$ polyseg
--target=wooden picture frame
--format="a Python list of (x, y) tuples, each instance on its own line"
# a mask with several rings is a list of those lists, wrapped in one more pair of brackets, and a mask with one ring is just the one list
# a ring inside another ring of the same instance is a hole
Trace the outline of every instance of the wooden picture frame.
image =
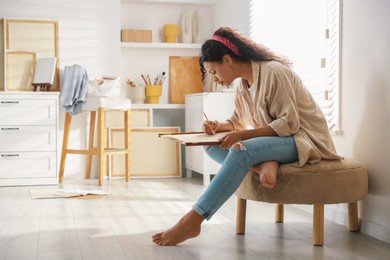
[[(21, 52), (25, 52), (36, 53), (35, 60), (38, 58), (48, 58), (55, 57), (56, 59), (55, 73), (53, 85), (50, 91), (60, 91), (59, 58), (59, 46), (58, 25), (58, 21), (42, 20), (30, 20), (8, 19), (3, 19), (3, 28), (5, 31), (5, 46), (1, 49), (5, 50), (3, 60), (9, 61), (9, 55), (11, 56), (16, 53)], [(11, 90), (15, 90), (12, 86), (8, 86), (8, 82), (16, 81), (19, 79), (13, 78), (12, 80), (9, 78), (4, 80), (4, 91)], [(7, 66), (3, 69), (5, 76), (10, 75), (7, 71), (9, 68)], [(24, 89), (30, 89), (30, 86), (26, 86), (22, 88), (17, 88), (17, 90)], [(13, 68), (15, 70), (22, 70), (22, 68), (19, 69)]]
[(202, 81), (202, 76), (200, 71), (199, 58), (198, 56), (169, 56), (169, 69), (170, 103), (175, 104), (185, 104), (185, 94), (203, 93), (204, 85)]
[(133, 108), (131, 109), (132, 117), (132, 127), (151, 127), (151, 113), (150, 109), (144, 108)]
[[(150, 127), (151, 125), (151, 114), (150, 109), (146, 108), (132, 108), (131, 111), (131, 127)], [(123, 127), (124, 124), (123, 119), (123, 112), (121, 111), (107, 111), (106, 122), (107, 127), (112, 127), (116, 128)]]
[[(181, 177), (181, 147), (179, 143), (158, 137), (160, 133), (176, 133), (180, 132), (180, 127), (138, 127), (131, 129), (131, 150), (130, 173), (131, 177)], [(125, 175), (124, 155), (113, 155), (109, 157), (108, 169), (109, 177), (124, 177)], [(123, 147), (124, 141), (124, 132), (123, 128), (109, 128), (108, 131), (109, 138), (108, 139), (110, 147)]]
[(6, 72), (5, 83), (7, 87), (6, 90), (21, 91), (30, 91), (33, 89), (32, 85), (36, 64), (36, 56), (37, 56), (35, 52), (23, 51), (15, 51), (11, 52), (7, 52), (6, 65)]

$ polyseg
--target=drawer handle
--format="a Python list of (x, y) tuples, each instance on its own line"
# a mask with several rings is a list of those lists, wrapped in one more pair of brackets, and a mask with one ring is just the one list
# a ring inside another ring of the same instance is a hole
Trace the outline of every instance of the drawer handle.
[(20, 129), (16, 127), (14, 128), (2, 128), (0, 129), (4, 131), (13, 130), (18, 130)]
[(1, 154), (1, 157), (17, 157), (20, 155), (18, 154)]
[(2, 104), (17, 104), (20, 102), (18, 101), (1, 101)]

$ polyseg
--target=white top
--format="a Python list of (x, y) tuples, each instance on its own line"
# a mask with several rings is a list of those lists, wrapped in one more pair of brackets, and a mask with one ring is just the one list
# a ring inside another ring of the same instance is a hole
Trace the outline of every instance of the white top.
[(256, 87), (253, 87), (253, 83), (248, 89), (248, 90), (253, 102), (254, 102), (255, 95), (256, 89)]
[(86, 102), (84, 104), (83, 102), (82, 110), (85, 111), (95, 111), (99, 109), (101, 107), (105, 108), (105, 110), (123, 110), (121, 111), (127, 110), (131, 108), (131, 100), (126, 98), (86, 98)]

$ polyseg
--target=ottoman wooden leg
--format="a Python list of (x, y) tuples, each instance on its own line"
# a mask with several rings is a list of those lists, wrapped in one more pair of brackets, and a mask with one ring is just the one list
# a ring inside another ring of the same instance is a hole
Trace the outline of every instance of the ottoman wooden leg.
[(283, 223), (284, 221), (284, 204), (276, 204), (275, 211), (275, 222), (278, 223)]
[(348, 203), (348, 215), (349, 227), (349, 231), (354, 232), (359, 231), (359, 226), (358, 213), (358, 209), (357, 202), (351, 202), (353, 203)]
[(313, 244), (317, 246), (322, 246), (324, 241), (324, 204), (314, 204), (313, 207)]
[(236, 234), (245, 234), (245, 230), (246, 214), (246, 208), (247, 200), (239, 198), (237, 198), (237, 203), (236, 222)]

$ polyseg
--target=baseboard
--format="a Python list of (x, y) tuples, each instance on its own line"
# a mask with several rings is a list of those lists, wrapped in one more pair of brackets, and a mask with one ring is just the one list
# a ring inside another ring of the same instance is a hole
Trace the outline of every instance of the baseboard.
[[(360, 232), (370, 236), (377, 239), (381, 240), (387, 243), (390, 243), (390, 228), (367, 220), (361, 219), (361, 223)], [(328, 220), (347, 227), (348, 229), (348, 210), (346, 205), (339, 204), (337, 205), (325, 205), (324, 216), (325, 220)], [(312, 205), (291, 205), (302, 210), (308, 212), (312, 213), (313, 209)]]
[(376, 223), (371, 222), (367, 220), (362, 220), (360, 233), (361, 232), (370, 236), (378, 239), (383, 241), (387, 243), (390, 243), (390, 228)]

